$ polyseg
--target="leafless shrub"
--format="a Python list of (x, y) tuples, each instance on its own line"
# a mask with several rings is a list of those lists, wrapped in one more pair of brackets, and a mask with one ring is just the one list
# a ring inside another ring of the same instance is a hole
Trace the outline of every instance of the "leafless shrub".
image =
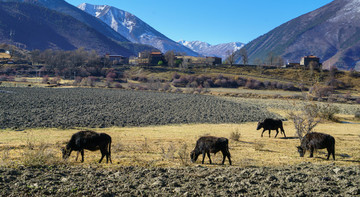
[(47, 83), (49, 82), (49, 78), (46, 74), (42, 79), (42, 83), (46, 84)]
[(119, 83), (115, 83), (114, 87), (117, 88), (122, 88), (122, 85)]
[(355, 117), (356, 119), (360, 119), (360, 111), (356, 111), (355, 113)]
[(326, 105), (322, 105), (319, 107), (319, 111), (318, 116), (323, 119), (333, 121), (338, 121), (335, 116), (336, 113), (339, 113), (340, 110), (338, 106), (327, 104)]
[(146, 137), (144, 137), (144, 141), (142, 145), (141, 143), (141, 147), (143, 151), (149, 153), (150, 151), (150, 147), (148, 143), (148, 141)]
[(182, 165), (187, 166), (189, 165), (188, 154), (188, 147), (186, 143), (184, 143), (180, 148), (178, 152), (179, 157)]
[(10, 152), (11, 148), (9, 147), (3, 147), (2, 154), (1, 158), (3, 162), (5, 162), (9, 160), (10, 156)]
[(294, 123), (296, 133), (300, 140), (302, 139), (304, 135), (311, 132), (321, 120), (318, 116), (319, 112), (319, 106), (315, 104), (306, 104), (303, 108), (300, 113), (296, 113), (292, 111), (288, 113), (290, 118)]
[(333, 93), (334, 89), (332, 86), (325, 86), (318, 84), (316, 84), (310, 88), (309, 93), (318, 98), (327, 97), (331, 95)]
[(39, 146), (39, 147), (33, 149), (29, 149), (24, 152), (22, 158), (23, 160), (23, 164), (26, 166), (41, 166), (51, 164), (56, 162), (54, 154), (52, 150), (50, 150), (49, 145), (50, 144), (42, 143)]
[(238, 130), (237, 128), (236, 131), (232, 132), (230, 135), (230, 139), (235, 141), (239, 141), (239, 140), (241, 136), (241, 134)]
[(255, 151), (260, 151), (264, 148), (265, 144), (264, 143), (259, 141), (255, 141), (254, 146)]
[(49, 83), (52, 84), (60, 84), (61, 79), (58, 75), (57, 77), (55, 77), (49, 80)]
[(166, 149), (163, 147), (161, 147), (161, 151), (163, 159), (169, 160), (173, 160), (175, 157), (176, 148), (175, 148), (173, 144), (170, 144), (168, 148)]

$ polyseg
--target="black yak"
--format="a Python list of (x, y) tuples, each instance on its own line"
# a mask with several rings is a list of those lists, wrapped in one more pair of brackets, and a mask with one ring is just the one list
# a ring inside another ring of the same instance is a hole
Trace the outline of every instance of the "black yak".
[(313, 153), (315, 149), (322, 149), (326, 148), (328, 152), (327, 159), (328, 161), (331, 153), (333, 157), (333, 160), (335, 160), (335, 139), (331, 135), (320, 133), (315, 132), (311, 132), (311, 133), (306, 134), (301, 141), (301, 145), (297, 147), (300, 154), (300, 157), (303, 157), (307, 149), (308, 150), (310, 151), (310, 157), (313, 157)]
[(201, 137), (197, 140), (195, 149), (190, 153), (191, 161), (195, 162), (200, 154), (202, 154), (203, 155), (202, 164), (204, 164), (205, 155), (206, 153), (210, 161), (210, 164), (212, 164), (211, 158), (210, 157), (210, 153), (214, 153), (215, 154), (220, 151), (221, 151), (223, 155), (223, 159), (222, 163), (223, 165), (227, 156), (230, 164), (231, 165), (232, 164), (231, 160), (230, 156), (231, 157), (228, 146), (228, 138), (209, 136), (204, 136), (202, 137)]
[(111, 138), (108, 134), (102, 133), (97, 133), (93, 131), (85, 130), (87, 131), (80, 131), (72, 135), (71, 139), (70, 140), (67, 144), (65, 148), (62, 148), (63, 158), (66, 159), (69, 157), (72, 151), (77, 151), (81, 153), (82, 158), (81, 162), (84, 162), (84, 149), (86, 149), (92, 151), (100, 150), (102, 155), (102, 156), (99, 162), (100, 164), (103, 159), (106, 155), (106, 163), (107, 161), (107, 164), (110, 159), (110, 163), (112, 163), (111, 156)]
[(276, 132), (275, 139), (280, 131), (278, 131), (279, 127), (284, 136), (286, 138), (285, 132), (283, 128), (283, 125), (282, 120), (280, 120), (268, 118), (269, 119), (266, 119), (262, 122), (258, 122), (257, 130), (263, 128), (263, 130), (261, 136), (262, 138), (263, 136), (263, 132), (264, 134), (265, 130), (269, 130), (269, 138), (270, 136), (271, 130), (276, 130), (277, 134)]

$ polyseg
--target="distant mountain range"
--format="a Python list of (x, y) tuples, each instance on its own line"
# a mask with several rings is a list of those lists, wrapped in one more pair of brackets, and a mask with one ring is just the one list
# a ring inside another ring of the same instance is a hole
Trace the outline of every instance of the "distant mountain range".
[(138, 52), (145, 50), (155, 50), (152, 46), (132, 43), (105, 24), (96, 18), (61, 0), (0, 0), (0, 43), (16, 44), (24, 46), (29, 50), (38, 49), (43, 50), (47, 49), (68, 50), (76, 49), (82, 47), (88, 50), (95, 50), (101, 54), (110, 53), (126, 56), (137, 55)]
[[(274, 29), (265, 35), (261, 36), (247, 44), (244, 48), (248, 51), (250, 62), (258, 58), (264, 60), (271, 51), (274, 54), (282, 56), (286, 60), (290, 62), (300, 62), (300, 58), (307, 55), (314, 55), (320, 57), (324, 67), (329, 68), (334, 65), (341, 69), (346, 70), (353, 69), (360, 70), (360, 0), (334, 0), (334, 1), (316, 10), (296, 18)], [(237, 63), (241, 61), (238, 53)]]
[(177, 41), (181, 44), (204, 56), (213, 56), (220, 57), (224, 60), (226, 59), (229, 54), (229, 52), (233, 52), (238, 50), (242, 48), (244, 45), (243, 43), (239, 42), (223, 43), (225, 44), (212, 45), (208, 43), (199, 41), (188, 41), (180, 40), (182, 41)]
[(79, 5), (78, 8), (99, 19), (108, 25), (121, 35), (132, 42), (137, 43), (150, 45), (158, 49), (164, 53), (171, 50), (193, 56), (198, 56), (198, 54), (190, 49), (170, 39), (156, 30), (152, 27), (134, 15), (130, 13), (111, 6), (103, 5), (93, 5), (85, 3)]

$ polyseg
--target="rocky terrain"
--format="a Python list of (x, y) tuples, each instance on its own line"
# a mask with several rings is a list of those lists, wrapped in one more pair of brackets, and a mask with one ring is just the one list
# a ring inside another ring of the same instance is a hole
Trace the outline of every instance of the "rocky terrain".
[(53, 166), (32, 168), (28, 167), (8, 168), (0, 167), (0, 196), (7, 196), (130, 196), (356, 196), (360, 195), (360, 171), (359, 166), (347, 167), (340, 167), (332, 164), (326, 165), (314, 165), (310, 163), (303, 163), (295, 166), (273, 167), (252, 167), (242, 168), (226, 166), (198, 166), (174, 168), (148, 168), (132, 167), (106, 168), (98, 166)]

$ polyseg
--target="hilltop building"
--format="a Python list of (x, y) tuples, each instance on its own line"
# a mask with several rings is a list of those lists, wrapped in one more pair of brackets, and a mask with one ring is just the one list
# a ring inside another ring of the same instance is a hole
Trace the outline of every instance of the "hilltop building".
[(300, 62), (300, 66), (305, 66), (303, 67), (309, 68), (311, 62), (312, 64), (313, 62), (313, 66), (315, 66), (315, 69), (320, 68), (321, 64), (320, 62), (320, 58), (317, 57), (312, 55), (310, 55), (308, 56), (302, 57)]
[(121, 55), (113, 55), (107, 54), (104, 56), (110, 60), (108, 61), (110, 61), (114, 64), (128, 64), (129, 62), (129, 58), (127, 57), (125, 57)]
[(164, 61), (164, 55), (160, 52), (151, 52), (145, 51), (143, 52), (139, 52), (138, 57), (130, 59), (129, 62), (130, 64), (139, 65), (156, 65), (160, 62), (158, 61)]

